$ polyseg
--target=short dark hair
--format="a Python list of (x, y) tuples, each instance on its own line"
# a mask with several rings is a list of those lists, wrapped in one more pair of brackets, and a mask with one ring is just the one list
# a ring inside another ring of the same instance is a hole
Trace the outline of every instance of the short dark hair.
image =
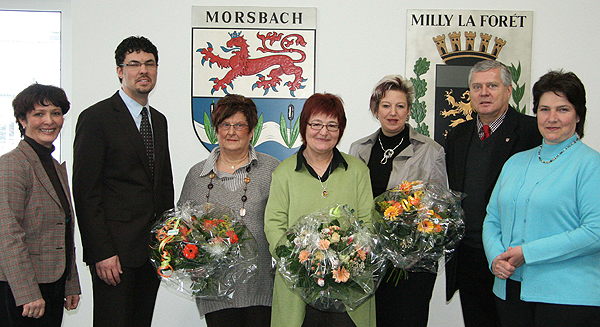
[(533, 93), (534, 103), (533, 112), (537, 114), (540, 100), (543, 94), (549, 92), (553, 92), (558, 95), (563, 94), (570, 103), (574, 106), (576, 114), (579, 118), (579, 122), (576, 125), (576, 132), (581, 139), (584, 135), (584, 128), (587, 109), (586, 106), (586, 94), (584, 86), (579, 78), (573, 72), (564, 72), (560, 70), (557, 71), (550, 71), (541, 77), (533, 86)]
[(218, 130), (218, 125), (222, 123), (226, 119), (234, 115), (240, 111), (245, 117), (249, 127), (248, 131), (249, 133), (254, 129), (258, 122), (257, 113), (257, 108), (252, 99), (236, 94), (228, 94), (217, 101), (215, 108), (211, 115), (211, 121), (216, 130)]
[(55, 86), (39, 84), (32, 84), (20, 92), (14, 99), (12, 103), (15, 117), (22, 137), (25, 133), (25, 128), (20, 124), (20, 120), (26, 120), (27, 114), (33, 110), (36, 104), (43, 106), (53, 105), (60, 108), (64, 116), (70, 110), (70, 103), (67, 98), (66, 94), (63, 89)]
[(408, 108), (411, 108), (415, 95), (414, 87), (411, 81), (402, 77), (401, 75), (387, 75), (382, 78), (375, 86), (372, 92), (370, 100), (370, 109), (371, 113), (375, 116), (377, 115), (378, 109), (381, 99), (385, 97), (387, 91), (393, 90), (397, 91), (402, 92), (406, 95)]
[(343, 135), (347, 122), (342, 99), (335, 95), (328, 93), (315, 93), (307, 99), (303, 106), (303, 107), (300, 117), (300, 133), (304, 144), (306, 144), (306, 130), (309, 120), (313, 115), (322, 114), (336, 118), (339, 125), (339, 136), (336, 145), (339, 143)]
[[(158, 56), (158, 52), (156, 46), (148, 39), (143, 36), (130, 36), (122, 41), (117, 47), (115, 51), (115, 57), (116, 65), (119, 66), (124, 63), (125, 57), (129, 54), (135, 52), (144, 52), (153, 54), (155, 58), (157, 65), (159, 60)], [(121, 77), (118, 81), (122, 82)]]

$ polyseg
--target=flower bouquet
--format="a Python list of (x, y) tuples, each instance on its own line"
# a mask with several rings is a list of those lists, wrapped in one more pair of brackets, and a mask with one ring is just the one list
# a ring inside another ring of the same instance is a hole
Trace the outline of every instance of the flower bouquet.
[[(380, 236), (382, 245), (387, 256), (393, 263), (396, 268), (412, 272), (430, 272), (437, 273), (450, 258), (464, 234), (464, 213), (460, 205), (461, 197), (450, 191), (436, 184), (416, 180), (412, 182), (404, 182), (397, 187), (387, 191), (375, 198), (374, 218), (376, 229)], [(445, 261), (439, 261), (445, 255)]]
[(344, 305), (351, 310), (356, 308), (370, 297), (375, 291), (386, 263), (377, 236), (355, 219), (353, 214), (347, 205), (333, 205), (302, 218), (288, 230), (278, 243), (275, 250), (278, 269), (288, 287), (299, 294), (306, 303), (322, 311), (345, 311)]
[(173, 286), (179, 291), (197, 298), (217, 300), (229, 299), (233, 296), (235, 284), (247, 282), (254, 277), (257, 267), (257, 261), (256, 242), (241, 220), (237, 220), (232, 210), (226, 207), (209, 203), (203, 204), (197, 204), (193, 202), (187, 202), (180, 207), (165, 212), (162, 217), (152, 228), (151, 260), (162, 280)]

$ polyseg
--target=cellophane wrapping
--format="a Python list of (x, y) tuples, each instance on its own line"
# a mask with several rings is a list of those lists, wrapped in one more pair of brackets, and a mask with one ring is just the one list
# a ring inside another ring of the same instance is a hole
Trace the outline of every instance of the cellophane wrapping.
[(257, 263), (256, 241), (245, 225), (230, 208), (218, 204), (208, 203), (201, 204), (191, 201), (165, 212), (152, 228), (151, 260), (162, 280), (175, 289), (192, 297), (210, 300), (229, 300), (235, 296), (235, 284), (246, 283), (256, 276)]
[(379, 243), (379, 239), (368, 227), (357, 221), (352, 211), (347, 205), (334, 205), (300, 218), (279, 241), (276, 248), (277, 269), (290, 289), (296, 292), (308, 304), (321, 311), (343, 312), (347, 309), (353, 310), (368, 299), (375, 291), (384, 271), (386, 261)]
[(452, 256), (459, 242), (465, 234), (464, 213), (460, 204), (463, 195), (451, 191), (437, 184), (418, 180), (410, 182), (404, 182), (398, 186), (381, 194), (375, 198), (374, 216), (375, 228), (379, 235), (387, 258), (392, 261), (395, 267), (410, 272), (430, 272), (437, 273)]

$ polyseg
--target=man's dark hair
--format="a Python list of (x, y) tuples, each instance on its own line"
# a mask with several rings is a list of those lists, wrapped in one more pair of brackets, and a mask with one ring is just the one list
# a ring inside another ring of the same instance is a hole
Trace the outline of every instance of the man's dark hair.
[[(157, 65), (159, 60), (158, 56), (158, 52), (156, 46), (148, 39), (142, 36), (130, 36), (122, 41), (118, 46), (115, 51), (115, 55), (116, 65), (119, 66), (124, 63), (125, 57), (129, 54), (133, 52), (144, 52), (153, 54), (155, 58)], [(121, 77), (118, 81), (122, 82)]]

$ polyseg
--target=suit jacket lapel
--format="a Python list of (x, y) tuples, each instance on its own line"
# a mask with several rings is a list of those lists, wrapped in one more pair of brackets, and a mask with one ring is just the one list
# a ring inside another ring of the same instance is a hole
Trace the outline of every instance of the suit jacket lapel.
[(55, 202), (61, 207), (60, 200), (41, 162), (40, 161), (38, 156), (30, 145), (25, 141), (21, 140), (18, 146), (24, 153), (27, 159), (32, 166), (36, 177), (44, 188)]
[(66, 162), (61, 163), (63, 164), (58, 164), (58, 162), (54, 162), (54, 165), (58, 175), (61, 184), (66, 195), (67, 200), (71, 209), (73, 208), (69, 191), (68, 176), (67, 178)]
[(359, 158), (360, 159), (366, 164), (368, 164), (370, 159), (372, 148), (377, 140), (377, 136), (379, 135), (380, 129), (378, 129), (375, 133), (371, 134), (368, 139), (363, 142), (360, 147), (357, 153)]
[(114, 113), (126, 136), (132, 143), (134, 150), (138, 155), (140, 159), (144, 164), (144, 166), (149, 177), (151, 176), (148, 159), (146, 155), (145, 148), (142, 137), (128, 109), (117, 91), (117, 92), (112, 98)]
[(457, 177), (456, 180), (459, 184), (458, 189), (463, 189), (464, 185), (464, 181), (466, 170), (466, 165), (471, 141), (476, 128), (476, 117), (469, 121), (462, 124), (467, 124), (466, 127), (465, 132), (459, 135), (454, 143), (455, 145), (454, 149), (455, 153), (456, 162), (460, 164), (454, 166), (455, 172)]
[(150, 107), (152, 123), (152, 129), (154, 144), (155, 165), (154, 169), (155, 173), (154, 175), (156, 176), (158, 172), (162, 170), (164, 165), (165, 157), (166, 153), (165, 151), (168, 147), (167, 142), (168, 138), (164, 134), (164, 130), (162, 126), (167, 124), (162, 117), (162, 116), (158, 111), (151, 107)]
[(511, 107), (509, 107), (504, 120), (496, 132), (498, 132), (499, 136), (496, 140), (496, 145), (491, 164), (490, 171), (493, 177), (498, 177), (504, 164), (509, 158), (511, 156), (513, 147), (517, 139), (516, 129), (518, 124), (517, 119), (517, 111)]

